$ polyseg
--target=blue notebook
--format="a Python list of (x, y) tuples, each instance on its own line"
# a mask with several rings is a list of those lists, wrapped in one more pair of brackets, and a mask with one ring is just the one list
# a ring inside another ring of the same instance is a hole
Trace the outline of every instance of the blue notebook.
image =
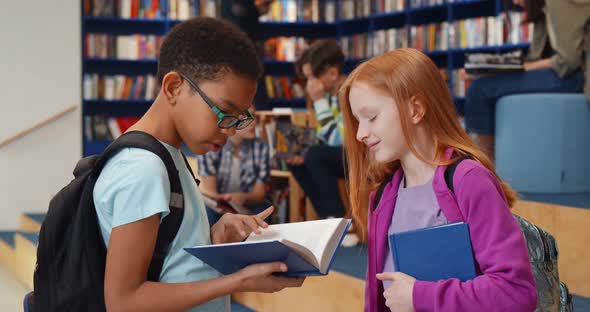
[(435, 281), (454, 278), (464, 281), (471, 280), (476, 277), (475, 265), (469, 231), (468, 224), (460, 222), (394, 234), (389, 235), (390, 248), (392, 252), (396, 271), (402, 272), (423, 281)]
[(221, 273), (227, 275), (235, 272), (251, 264), (279, 261), (286, 263), (288, 267), (288, 271), (280, 274), (290, 276), (327, 275), (333, 262), (336, 251), (339, 246), (351, 223), (351, 219), (328, 219), (323, 220), (271, 225), (259, 235), (253, 234), (243, 242), (193, 247), (184, 249)]

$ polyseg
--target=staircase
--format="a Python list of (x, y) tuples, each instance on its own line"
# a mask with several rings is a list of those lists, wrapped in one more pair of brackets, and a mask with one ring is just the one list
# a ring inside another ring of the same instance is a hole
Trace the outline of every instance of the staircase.
[(38, 242), (38, 234), (44, 214), (26, 213), (21, 216), (19, 230), (13, 231), (6, 231), (0, 232), (0, 265), (3, 265), (15, 274), (18, 280), (29, 289), (33, 289), (33, 276), (36, 260), (36, 250)]

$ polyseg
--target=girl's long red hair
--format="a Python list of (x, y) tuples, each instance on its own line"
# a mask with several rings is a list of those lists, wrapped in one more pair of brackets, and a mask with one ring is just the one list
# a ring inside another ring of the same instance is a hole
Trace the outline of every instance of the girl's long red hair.
[[(388, 94), (393, 98), (399, 112), (403, 134), (410, 149), (418, 158), (425, 162), (437, 165), (447, 165), (457, 160), (458, 157), (467, 157), (477, 160), (497, 176), (492, 162), (477, 146), (460, 125), (449, 90), (437, 66), (425, 55), (418, 50), (406, 48), (396, 50), (373, 58), (358, 66), (348, 77), (339, 90), (339, 98), (344, 124), (344, 145), (346, 150), (349, 197), (355, 223), (361, 230), (362, 237), (366, 238), (366, 230), (369, 194), (377, 189), (383, 181), (400, 167), (399, 161), (383, 164), (379, 164), (370, 160), (366, 146), (355, 139), (359, 123), (352, 114), (349, 99), (350, 88), (357, 82), (361, 82)], [(408, 103), (413, 96), (425, 105), (423, 124), (434, 139), (436, 151), (435, 159), (426, 159), (418, 153), (409, 134), (411, 133), (408, 109)], [(505, 183), (498, 178), (510, 207), (517, 198), (517, 194)], [(435, 161), (441, 159), (448, 146), (455, 150), (455, 158), (444, 162)]]

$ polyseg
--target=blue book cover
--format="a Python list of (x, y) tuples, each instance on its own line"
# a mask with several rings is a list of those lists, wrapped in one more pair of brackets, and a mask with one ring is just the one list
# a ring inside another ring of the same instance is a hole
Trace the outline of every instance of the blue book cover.
[(395, 270), (409, 275), (419, 280), (428, 281), (436, 281), (454, 278), (464, 281), (471, 280), (476, 277), (475, 265), (468, 224), (460, 222), (399, 233), (389, 235), (389, 244), (393, 255)]
[(288, 265), (288, 271), (279, 274), (289, 276), (300, 276), (327, 275), (333, 262), (337, 250), (351, 223), (350, 219), (329, 219), (285, 224), (271, 225), (259, 235), (253, 234), (243, 242), (193, 247), (185, 250), (224, 275), (231, 274), (236, 272), (251, 264), (281, 261)]

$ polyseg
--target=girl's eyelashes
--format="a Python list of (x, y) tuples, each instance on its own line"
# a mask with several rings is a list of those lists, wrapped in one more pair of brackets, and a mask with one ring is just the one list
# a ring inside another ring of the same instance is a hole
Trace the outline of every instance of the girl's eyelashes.
[(368, 120), (370, 121), (368, 122), (373, 122), (377, 117), (377, 115), (376, 115)]

